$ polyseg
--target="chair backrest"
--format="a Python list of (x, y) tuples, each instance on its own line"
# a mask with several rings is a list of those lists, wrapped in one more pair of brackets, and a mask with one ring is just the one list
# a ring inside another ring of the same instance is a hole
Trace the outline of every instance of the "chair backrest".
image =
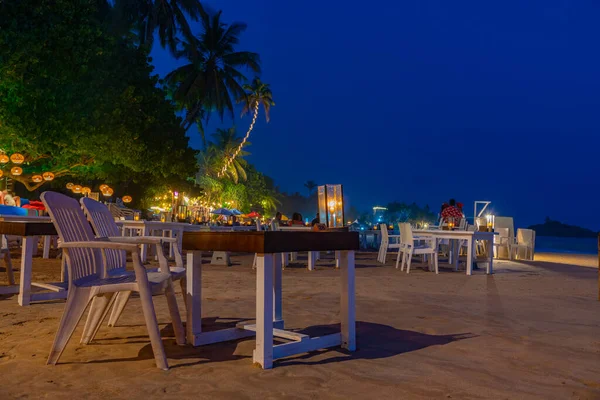
[(535, 242), (535, 231), (530, 229), (521, 229), (520, 227), (517, 231), (517, 243), (520, 244), (524, 244), (533, 247)]
[(507, 237), (510, 238), (514, 238), (514, 225), (513, 218), (511, 217), (495, 217), (494, 220), (494, 230), (497, 231), (500, 229), (506, 228), (508, 229), (508, 233)]
[(509, 233), (509, 228), (496, 228), (493, 230), (499, 234), (494, 236), (494, 242), (497, 243), (507, 243), (509, 238), (510, 238)]
[[(60, 240), (64, 243), (86, 241), (94, 241), (95, 239), (92, 229), (85, 216), (78, 202), (74, 199), (59, 193), (47, 191), (41, 194), (41, 199), (45, 206), (58, 233)], [(88, 277), (99, 277), (102, 270), (102, 257), (100, 249), (79, 248), (81, 249), (69, 249), (67, 260), (69, 283)]]
[[(96, 236), (100, 238), (109, 237), (121, 236), (120, 231), (110, 210), (104, 204), (87, 197), (83, 197), (80, 201), (84, 212), (91, 225)], [(118, 269), (123, 271), (126, 267), (126, 252), (122, 250), (110, 249), (105, 249), (106, 261), (106, 272), (108, 273)]]
[(400, 240), (402, 244), (409, 245), (413, 246), (414, 242), (414, 239), (412, 233), (412, 229), (409, 223), (399, 223), (400, 236)]
[(382, 242), (390, 240), (389, 239), (388, 235), (389, 236), (386, 224), (383, 223), (379, 225), (379, 228), (381, 232), (382, 238)]

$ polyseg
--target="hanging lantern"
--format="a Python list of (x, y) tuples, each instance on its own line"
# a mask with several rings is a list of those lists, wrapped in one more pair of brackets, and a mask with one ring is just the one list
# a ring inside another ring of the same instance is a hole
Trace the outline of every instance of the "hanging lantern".
[(82, 192), (82, 186), (80, 185), (74, 185), (72, 188), (72, 190), (73, 192), (78, 194)]
[(1, 164), (5, 164), (9, 162), (9, 157), (5, 154), (0, 154), (0, 162)]
[(0, 179), (3, 175), (3, 172), (4, 171), (0, 170)]
[(113, 195), (114, 191), (112, 188), (108, 187), (104, 192), (103, 190), (103, 195), (107, 197), (109, 197)]
[(45, 181), (52, 181), (54, 179), (55, 175), (51, 172), (44, 172), (42, 176)]
[(106, 184), (101, 184), (99, 188), (101, 192), (104, 192), (110, 187)]
[(91, 193), (91, 188), (87, 187), (83, 187), (81, 191), (82, 194), (89, 195), (87, 194)]
[(10, 161), (15, 164), (21, 164), (23, 163), (25, 159), (23, 155), (19, 153), (15, 153), (10, 156)]
[(18, 167), (14, 167), (12, 168), (11, 169), (11, 174), (15, 176), (17, 176), (21, 175), (23, 171), (22, 168)]
[(130, 203), (132, 201), (132, 197), (127, 195), (125, 197), (124, 195), (122, 199), (123, 203)]
[(71, 189), (75, 186), (74, 185), (72, 182), (68, 182), (70, 183), (67, 183), (66, 187), (67, 189)]
[(31, 178), (31, 179), (34, 183), (38, 183), (42, 182), (43, 178), (41, 175), (33, 175)]

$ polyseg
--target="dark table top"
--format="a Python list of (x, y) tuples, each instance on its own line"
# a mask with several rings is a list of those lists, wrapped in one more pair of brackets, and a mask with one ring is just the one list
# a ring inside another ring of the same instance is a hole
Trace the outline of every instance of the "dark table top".
[(306, 251), (359, 250), (359, 237), (358, 232), (342, 232), (324, 231), (320, 232), (306, 231), (266, 231), (264, 232), (183, 232), (182, 245), (183, 250), (248, 252), (253, 253), (276, 253)]
[(52, 222), (40, 221), (19, 221), (11, 219), (10, 221), (2, 221), (0, 218), (0, 235), (29, 236), (36, 236), (57, 235), (57, 232)]

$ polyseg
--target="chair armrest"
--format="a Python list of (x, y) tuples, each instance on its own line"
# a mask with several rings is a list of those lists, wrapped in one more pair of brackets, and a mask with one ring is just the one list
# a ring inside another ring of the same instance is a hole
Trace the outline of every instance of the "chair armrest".
[(388, 235), (388, 238), (399, 238), (402, 236), (400, 235)]
[(176, 238), (163, 237), (151, 236), (138, 236), (136, 237), (118, 236), (116, 237), (109, 237), (99, 238), (99, 240), (102, 240), (117, 243), (145, 244), (153, 244), (174, 243), (178, 242)]
[(122, 250), (130, 252), (139, 252), (138, 246), (135, 244), (123, 243), (119, 243), (98, 240), (98, 241), (69, 242), (62, 242), (58, 244), (59, 248), (67, 249), (74, 248), (84, 248), (107, 249)]

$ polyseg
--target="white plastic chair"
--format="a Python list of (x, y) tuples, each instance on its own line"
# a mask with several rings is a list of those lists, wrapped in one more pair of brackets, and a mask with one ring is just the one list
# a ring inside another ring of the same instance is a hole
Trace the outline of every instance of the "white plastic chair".
[[(511, 254), (513, 258), (518, 259), (530, 260), (531, 262), (534, 258), (535, 240), (536, 235), (535, 231), (530, 229), (517, 229), (516, 241), (511, 246)], [(520, 257), (523, 252), (525, 253), (524, 257)]]
[[(388, 230), (386, 224), (380, 224), (381, 240), (378, 256), (377, 260), (381, 263), (385, 264), (386, 260), (387, 253), (389, 249), (400, 249), (400, 235), (389, 235)], [(397, 240), (394, 244), (392, 240)]]
[[(494, 245), (495, 255), (498, 258), (504, 258), (511, 259), (510, 245), (511, 245), (515, 242), (514, 237), (514, 223), (512, 217), (500, 217), (498, 216), (494, 218), (494, 232), (501, 232), (500, 237), (508, 238), (498, 241), (499, 245)], [(506, 228), (509, 231), (505, 231)]]
[[(84, 212), (98, 238), (108, 238), (115, 242), (132, 243), (137, 245), (148, 244), (155, 245), (160, 267), (166, 266), (169, 270), (173, 281), (179, 281), (185, 302), (186, 284), (186, 272), (176, 238), (145, 236), (124, 237), (120, 235), (120, 231), (110, 210), (103, 204), (90, 198), (84, 197), (80, 200)], [(104, 276), (114, 276), (134, 274), (130, 271), (126, 271), (126, 255), (125, 251), (105, 249), (106, 259)], [(115, 326), (125, 307), (131, 295), (131, 291), (122, 292), (115, 296), (105, 311), (112, 309), (108, 324), (110, 327)], [(175, 267), (168, 268), (168, 262), (163, 251), (163, 243), (174, 243)], [(94, 332), (84, 331), (82, 343), (88, 344), (94, 337), (100, 324)], [(159, 269), (147, 269), (148, 272), (157, 272)], [(92, 307), (90, 315), (94, 312)], [(101, 317), (103, 321), (106, 314)]]
[(400, 236), (401, 246), (398, 253), (396, 261), (396, 267), (397, 269), (402, 255), (401, 271), (403, 271), (405, 263), (407, 267), (407, 273), (409, 273), (413, 254), (414, 255), (432, 255), (428, 258), (430, 265), (434, 264), (435, 273), (439, 274), (438, 263), (437, 240), (433, 237), (426, 241), (425, 244), (415, 245), (415, 240), (424, 240), (422, 239), (415, 239), (412, 233), (412, 229), (408, 223), (400, 223)]
[[(89, 303), (93, 300), (96, 304), (94, 315), (87, 319), (89, 324), (100, 323), (100, 317), (104, 312), (114, 294), (123, 291), (135, 291), (139, 292), (143, 312), (157, 366), (162, 369), (169, 369), (152, 300), (152, 294), (161, 292), (166, 295), (177, 344), (185, 345), (185, 335), (179, 313), (169, 270), (161, 265), (161, 271), (148, 273), (143, 266), (140, 259), (140, 249), (136, 244), (118, 243), (95, 238), (90, 225), (76, 200), (56, 192), (43, 192), (41, 198), (55, 226), (61, 242), (59, 246), (67, 259), (68, 277), (68, 296), (64, 311), (50, 353), (47, 364), (56, 364)], [(123, 250), (131, 254), (135, 274), (101, 277), (107, 258), (106, 249)]]
[(493, 230), (499, 234), (495, 235), (493, 243), (494, 249), (494, 255), (496, 258), (500, 258), (501, 254), (500, 250), (506, 249), (507, 258), (511, 259), (511, 249), (512, 241), (509, 232), (509, 228), (496, 228)]

